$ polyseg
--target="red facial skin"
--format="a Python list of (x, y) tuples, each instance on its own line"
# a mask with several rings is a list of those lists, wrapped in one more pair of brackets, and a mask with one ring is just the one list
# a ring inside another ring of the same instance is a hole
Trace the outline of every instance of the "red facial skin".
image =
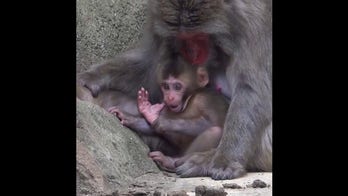
[(209, 38), (208, 34), (202, 33), (198, 33), (194, 32), (189, 33), (185, 32), (186, 33), (182, 33), (178, 34), (177, 39), (181, 41), (182, 45), (180, 49), (180, 52), (183, 57), (190, 63), (196, 65), (202, 65), (207, 60), (209, 52)]

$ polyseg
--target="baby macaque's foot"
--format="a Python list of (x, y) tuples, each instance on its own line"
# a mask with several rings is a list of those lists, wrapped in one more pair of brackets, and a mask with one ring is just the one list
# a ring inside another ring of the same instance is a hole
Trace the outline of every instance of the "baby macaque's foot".
[(167, 171), (171, 172), (175, 172), (175, 161), (178, 159), (167, 156), (165, 156), (162, 152), (158, 151), (154, 151), (149, 153), (149, 157), (157, 163), (161, 169)]

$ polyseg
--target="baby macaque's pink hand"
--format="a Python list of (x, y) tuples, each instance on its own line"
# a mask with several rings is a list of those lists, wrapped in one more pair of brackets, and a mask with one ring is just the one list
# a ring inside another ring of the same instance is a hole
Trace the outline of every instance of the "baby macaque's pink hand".
[(119, 119), (121, 124), (128, 127), (129, 126), (131, 125), (131, 121), (129, 120), (132, 118), (130, 118), (122, 112), (115, 106), (108, 108), (107, 111), (114, 115)]
[(149, 96), (147, 91), (142, 87), (138, 92), (138, 108), (139, 112), (143, 114), (144, 111), (148, 110), (148, 108), (149, 108), (151, 104), (148, 100), (148, 96)]
[(156, 104), (152, 105), (149, 101), (148, 99), (149, 97), (149, 93), (142, 87), (138, 92), (138, 109), (139, 111), (150, 124), (152, 125), (153, 123), (159, 116), (160, 111), (162, 110), (165, 104)]

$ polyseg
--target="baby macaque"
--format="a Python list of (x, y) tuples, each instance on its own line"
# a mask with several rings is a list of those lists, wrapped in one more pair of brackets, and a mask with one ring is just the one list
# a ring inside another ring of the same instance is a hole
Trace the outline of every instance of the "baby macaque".
[(190, 153), (205, 151), (217, 147), (221, 137), (226, 114), (228, 109), (228, 100), (222, 95), (212, 89), (205, 88), (209, 81), (208, 74), (204, 67), (200, 67), (189, 65), (182, 59), (178, 59), (177, 64), (172, 64), (162, 67), (158, 77), (163, 97), (163, 103), (151, 104), (149, 101), (149, 92), (142, 87), (138, 93), (138, 107), (139, 111), (150, 125), (143, 130), (139, 124), (143, 124), (143, 120), (136, 118), (118, 107), (111, 107), (109, 111), (117, 116), (124, 125), (139, 132), (144, 132), (149, 133), (153, 130), (156, 134), (160, 135), (177, 149), (177, 154), (170, 156), (163, 154), (162, 150), (156, 150), (149, 153), (150, 157), (159, 164), (161, 168), (170, 171), (175, 170), (175, 162)]

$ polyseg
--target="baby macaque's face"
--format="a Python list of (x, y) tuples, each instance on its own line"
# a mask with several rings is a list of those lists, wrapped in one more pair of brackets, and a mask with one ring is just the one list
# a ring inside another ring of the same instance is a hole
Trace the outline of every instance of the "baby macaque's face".
[(186, 86), (183, 81), (182, 81), (171, 76), (169, 76), (169, 78), (165, 80), (161, 83), (161, 88), (166, 106), (172, 111), (175, 112), (180, 112), (182, 109), (184, 100), (183, 99), (184, 94), (186, 89)]

